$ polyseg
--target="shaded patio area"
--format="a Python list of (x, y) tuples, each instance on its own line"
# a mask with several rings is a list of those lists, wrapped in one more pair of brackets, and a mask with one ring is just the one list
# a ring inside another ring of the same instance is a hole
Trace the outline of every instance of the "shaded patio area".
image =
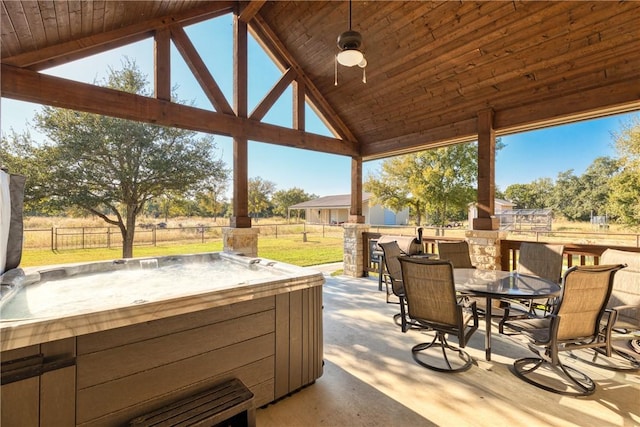
[[(527, 348), (510, 338), (494, 334), (492, 362), (484, 360), (484, 324), (479, 328), (466, 349), (477, 362), (469, 371), (458, 374), (442, 374), (424, 369), (413, 361), (410, 350), (413, 345), (424, 341), (423, 332), (411, 331), (404, 334), (393, 324), (392, 317), (399, 306), (385, 303), (384, 293), (377, 290), (377, 277), (355, 278), (325, 274), (324, 297), (324, 374), (312, 385), (256, 412), (259, 426), (329, 426), (348, 425), (352, 426), (441, 425), (469, 426), (522, 425), (583, 426), (627, 426), (640, 424), (640, 375), (599, 369), (571, 359), (567, 363), (587, 372), (597, 384), (597, 390), (592, 396), (580, 398), (567, 397), (543, 391), (518, 379), (509, 371), (514, 359), (532, 354)], [(341, 267), (337, 264), (319, 268), (329, 273)]]

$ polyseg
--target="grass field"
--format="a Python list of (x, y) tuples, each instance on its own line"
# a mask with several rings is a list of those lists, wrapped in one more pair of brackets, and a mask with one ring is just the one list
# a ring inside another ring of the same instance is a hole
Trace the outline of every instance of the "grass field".
[[(303, 243), (301, 238), (273, 238), (261, 237), (258, 241), (258, 252), (260, 257), (284, 262), (300, 266), (309, 266), (342, 261), (343, 255), (342, 239), (329, 237), (323, 238), (312, 237)], [(37, 266), (116, 259), (121, 258), (122, 252), (121, 248), (113, 248), (111, 249), (92, 249), (59, 251), (28, 249), (23, 252), (21, 267)], [(222, 251), (222, 241), (217, 241), (212, 243), (198, 244), (179, 244), (171, 245), (134, 247), (134, 257), (141, 257), (171, 255), (219, 251)]]
[[(294, 234), (275, 237), (261, 233), (258, 240), (258, 256), (301, 266), (309, 266), (343, 261), (343, 241), (340, 227), (331, 227), (330, 233), (309, 234), (307, 243), (302, 241), (300, 230)], [(510, 233), (508, 239), (527, 240), (556, 241), (589, 244), (603, 244), (637, 246), (640, 239), (637, 231), (613, 224), (607, 232), (594, 230), (589, 223), (553, 221), (553, 234), (527, 235)], [(50, 250), (49, 233), (42, 233), (42, 244), (31, 245), (26, 240), (21, 265), (22, 267), (117, 259), (121, 257), (121, 248), (72, 249), (56, 251)], [(197, 239), (190, 242), (161, 242), (156, 246), (134, 246), (134, 257), (156, 256), (218, 251), (222, 251), (222, 242), (220, 238), (208, 238), (206, 243), (198, 243)], [(96, 218), (53, 218), (25, 218), (25, 229), (32, 229), (56, 227), (105, 227), (105, 222)], [(224, 226), (228, 224), (227, 219), (195, 218), (169, 218), (168, 227), (193, 227), (199, 224), (210, 226)], [(267, 224), (287, 224), (284, 219), (261, 219), (255, 222), (256, 227)], [(445, 231), (448, 237), (464, 237), (464, 229), (453, 229)], [(159, 219), (140, 218), (139, 223), (156, 223)], [(25, 240), (33, 237), (36, 233), (25, 235)], [(434, 231), (427, 229), (424, 235), (429, 235)], [(621, 237), (615, 233), (630, 233)], [(374, 225), (372, 231), (378, 231)]]

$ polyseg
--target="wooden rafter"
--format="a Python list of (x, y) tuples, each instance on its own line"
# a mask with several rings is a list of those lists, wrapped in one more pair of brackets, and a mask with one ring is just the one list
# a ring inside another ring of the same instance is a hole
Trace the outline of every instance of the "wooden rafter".
[(154, 31), (163, 29), (176, 24), (189, 25), (223, 15), (231, 12), (236, 4), (236, 1), (219, 1), (170, 17), (157, 18), (144, 21), (122, 28), (46, 47), (35, 51), (27, 52), (8, 57), (2, 59), (2, 63), (37, 71), (67, 63), (109, 50), (140, 41), (153, 36)]
[(246, 23), (250, 22), (267, 0), (252, 0), (242, 9), (239, 16), (239, 20)]
[(197, 51), (189, 39), (183, 28), (179, 26), (171, 26), (171, 35), (175, 45), (209, 100), (217, 111), (228, 114), (234, 114), (233, 110), (227, 100), (222, 91), (207, 68)]
[(275, 34), (270, 28), (266, 21), (265, 22), (258, 13), (250, 24), (250, 28), (253, 34), (265, 50), (279, 66), (285, 69), (289, 67), (295, 70), (298, 75), (298, 81), (302, 81), (305, 85), (306, 91), (306, 95), (314, 106), (320, 117), (333, 131), (348, 143), (357, 146), (357, 141), (353, 133), (348, 127), (340, 118), (306, 74), (302, 68), (295, 60)]
[(259, 104), (255, 107), (254, 111), (250, 114), (249, 118), (255, 120), (262, 120), (262, 119), (290, 84), (292, 83), (296, 76), (295, 71), (291, 68), (286, 71), (280, 79), (266, 95)]

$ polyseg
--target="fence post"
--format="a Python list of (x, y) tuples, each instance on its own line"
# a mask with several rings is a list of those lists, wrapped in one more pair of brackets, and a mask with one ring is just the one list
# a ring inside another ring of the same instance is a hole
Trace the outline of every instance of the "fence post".
[(51, 236), (50, 234), (51, 242), (51, 250), (54, 251), (54, 227), (51, 227)]
[(110, 227), (107, 227), (107, 248), (110, 249)]
[(276, 223), (275, 228), (275, 237), (277, 240), (278, 236), (278, 226)]
[(152, 238), (154, 248), (156, 245), (157, 247), (156, 236), (156, 227), (154, 226), (152, 230)]
[(82, 249), (85, 249), (85, 229), (86, 228), (82, 227), (81, 242), (82, 240)]

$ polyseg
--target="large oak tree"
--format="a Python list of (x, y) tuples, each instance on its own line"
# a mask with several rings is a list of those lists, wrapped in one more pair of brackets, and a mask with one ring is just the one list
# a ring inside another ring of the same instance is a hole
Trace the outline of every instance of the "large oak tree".
[[(41, 197), (46, 195), (50, 203), (60, 208), (79, 207), (101, 218), (106, 222), (119, 228), (123, 241), (122, 257), (132, 257), (136, 218), (149, 200), (170, 193), (187, 193), (213, 178), (226, 179), (224, 163), (215, 157), (215, 145), (211, 136), (200, 137), (194, 132), (45, 106), (35, 119), (37, 128), (50, 140), (37, 150), (32, 150), (38, 159), (33, 162), (41, 169), (37, 184)], [(133, 62), (125, 60), (122, 70), (111, 69), (108, 76), (101, 84), (110, 88), (146, 96), (152, 95), (146, 78)]]

